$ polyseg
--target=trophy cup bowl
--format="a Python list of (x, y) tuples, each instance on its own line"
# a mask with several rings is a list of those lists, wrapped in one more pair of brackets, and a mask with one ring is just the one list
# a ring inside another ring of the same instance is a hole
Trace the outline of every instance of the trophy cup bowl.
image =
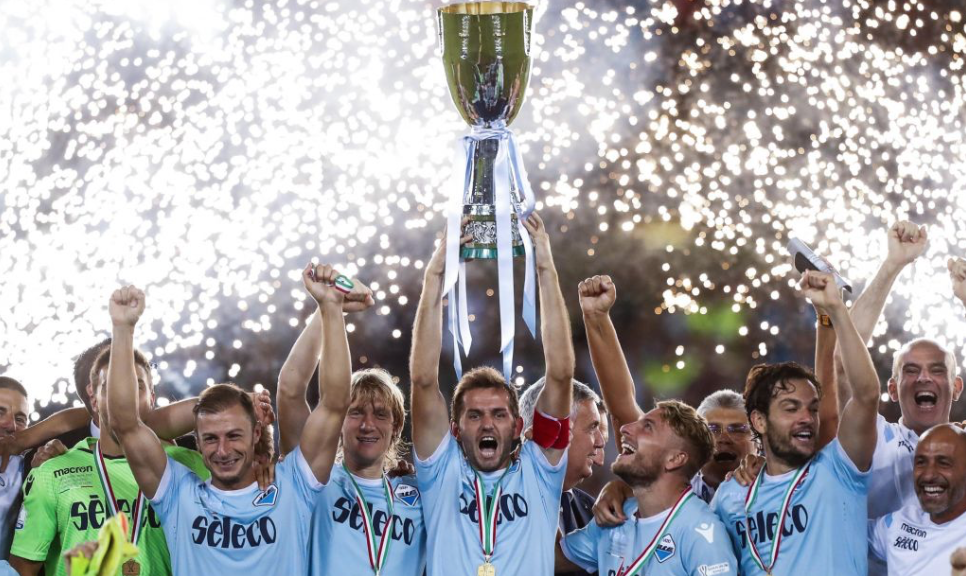
[[(437, 10), (439, 41), (451, 96), (462, 117), (478, 134), (488, 130), (505, 130), (520, 110), (530, 73), (530, 48), (533, 7), (523, 2), (492, 1), (451, 4)], [(463, 194), (463, 213), (470, 221), (463, 233), (472, 235), (472, 242), (461, 247), (461, 259), (495, 259), (497, 255), (496, 211), (494, 193), (494, 174), (501, 142), (498, 138), (481, 138), (471, 140), (471, 174)], [(517, 179), (510, 165), (511, 228), (513, 256), (523, 255), (524, 248), (517, 224), (517, 215), (521, 213), (521, 193), (516, 184)]]

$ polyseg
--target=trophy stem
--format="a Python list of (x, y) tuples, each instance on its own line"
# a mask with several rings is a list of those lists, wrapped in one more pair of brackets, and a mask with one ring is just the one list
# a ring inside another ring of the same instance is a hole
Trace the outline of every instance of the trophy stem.
[[(472, 172), (470, 184), (464, 195), (464, 215), (470, 219), (463, 233), (472, 236), (472, 241), (461, 247), (461, 258), (465, 260), (478, 259), (497, 259), (497, 237), (495, 199), (494, 193), (495, 189), (494, 173), (499, 152), (500, 140), (495, 138), (474, 141), (472, 148)], [(512, 243), (512, 253), (514, 257), (524, 255), (525, 251), (517, 225), (517, 214), (519, 210), (518, 194), (513, 184), (511, 175), (511, 181), (503, 184), (510, 186), (513, 205), (510, 222)]]

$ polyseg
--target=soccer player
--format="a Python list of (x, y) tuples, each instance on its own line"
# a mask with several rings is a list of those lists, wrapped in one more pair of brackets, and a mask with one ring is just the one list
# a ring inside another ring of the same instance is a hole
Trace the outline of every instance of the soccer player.
[(589, 572), (598, 572), (603, 575), (635, 574), (689, 576), (695, 574), (736, 575), (738, 565), (728, 540), (726, 528), (691, 488), (691, 480), (714, 452), (714, 440), (706, 423), (689, 405), (676, 401), (658, 402), (656, 409), (645, 414), (636, 422), (623, 426), (621, 453), (612, 466), (613, 472), (632, 488), (635, 498), (624, 504), (628, 520), (615, 528), (602, 528), (595, 521), (582, 529), (563, 536), (560, 541), (557, 559), (557, 573), (579, 566)]
[[(255, 408), (248, 394), (232, 384), (215, 385), (202, 392), (194, 409), (196, 433), (205, 466), (211, 473), (211, 482), (205, 482), (193, 471), (168, 456), (154, 433), (141, 421), (136, 400), (133, 364), (133, 331), (146, 305), (144, 294), (132, 286), (113, 293), (110, 306), (113, 325), (112, 356), (108, 385), (111, 422), (129, 459), (137, 483), (155, 507), (163, 525), (175, 574), (206, 574), (245, 569), (256, 573), (305, 574), (308, 570), (308, 541), (312, 508), (319, 492), (328, 481), (336, 452), (338, 436), (349, 403), (350, 361), (342, 309), (344, 295), (334, 286), (340, 275), (330, 266), (307, 267), (303, 272), (303, 281), (321, 309), (323, 335), (328, 348), (320, 382), (321, 401), (306, 420), (301, 436), (307, 440), (275, 468), (275, 483), (265, 490), (257, 489), (254, 462), (255, 447), (262, 432), (256, 421)], [(360, 293), (362, 285), (356, 285), (352, 293)]]
[(524, 223), (533, 240), (542, 312), (541, 328), (546, 366), (546, 385), (538, 400), (532, 441), (520, 442), (523, 424), (519, 413), (517, 392), (496, 369), (478, 368), (464, 374), (455, 388), (450, 416), (437, 380), (442, 344), (442, 305), (446, 250), (442, 242), (427, 266), (414, 329), (411, 360), (412, 398), (412, 425), (417, 475), (427, 529), (427, 570), (429, 576), (448, 576), (454, 574), (551, 574), (554, 564), (554, 542), (566, 463), (574, 356), (568, 317), (551, 254), (550, 241), (541, 218), (533, 213)]
[[(425, 534), (420, 496), (414, 475), (389, 478), (386, 472), (395, 466), (402, 449), (402, 433), (406, 416), (404, 397), (390, 375), (380, 368), (353, 372), (348, 410), (340, 435), (340, 454), (328, 482), (317, 499), (312, 519), (310, 574), (318, 575), (374, 573), (378, 567), (381, 573), (396, 576), (421, 575), (425, 566)], [(281, 370), (278, 383), (281, 449), (285, 454), (294, 448), (310, 410), (305, 399), (306, 388), (319, 362), (320, 355), (329, 353), (323, 342), (320, 312), (316, 312), (300, 335)], [(371, 296), (365, 301), (344, 303), (343, 311), (360, 312), (373, 304)]]
[(866, 541), (866, 501), (868, 474), (876, 444), (876, 420), (879, 397), (878, 381), (870, 355), (853, 324), (831, 275), (806, 271), (799, 286), (814, 305), (828, 313), (841, 349), (853, 395), (841, 415), (838, 437), (819, 451), (819, 405), (822, 388), (810, 371), (793, 362), (755, 366), (749, 373), (744, 394), (748, 417), (754, 431), (761, 439), (767, 463), (750, 487), (745, 488), (732, 479), (721, 484), (711, 506), (726, 525), (744, 575), (793, 574), (808, 566), (813, 573), (864, 576), (867, 570)]
[[(60, 553), (80, 543), (96, 539), (104, 520), (118, 510), (130, 515), (139, 510), (140, 555), (137, 566), (127, 566), (128, 574), (170, 574), (171, 566), (160, 523), (154, 511), (139, 498), (137, 486), (107, 416), (106, 370), (110, 357), (110, 349), (103, 351), (95, 363), (90, 376), (92, 409), (99, 415), (101, 438), (89, 438), (81, 441), (64, 454), (53, 458), (29, 472), (23, 487), (24, 499), (11, 550), (11, 563), (21, 575), (38, 574), (42, 567), (48, 576), (62, 575), (66, 572)], [(163, 408), (152, 412), (154, 397), (150, 366), (144, 356), (131, 350), (131, 371), (137, 374), (137, 396), (133, 399), (142, 411), (158, 417), (165, 425), (176, 428), (166, 437), (175, 437), (187, 430), (177, 430), (179, 414), (185, 412), (180, 406)], [(171, 446), (166, 449), (171, 456), (204, 474), (204, 467), (197, 452)]]
[(966, 540), (966, 432), (950, 424), (939, 424), (921, 435), (915, 452), (913, 473), (917, 502), (869, 523), (869, 539), (871, 552), (887, 563), (889, 576), (902, 576), (914, 574), (938, 575), (948, 573), (951, 554)]
[[(567, 454), (567, 468), (564, 479), (559, 526), (562, 533), (567, 533), (587, 525), (593, 517), (592, 510), (595, 498), (575, 486), (592, 476), (594, 467), (602, 458), (606, 440), (605, 433), (606, 429), (605, 418), (600, 412), (601, 401), (597, 394), (586, 384), (573, 379), (572, 386), (573, 408), (570, 415), (571, 427), (571, 436)], [(520, 395), (520, 408), (525, 430), (532, 429), (537, 400), (545, 385), (545, 379), (541, 378)]]

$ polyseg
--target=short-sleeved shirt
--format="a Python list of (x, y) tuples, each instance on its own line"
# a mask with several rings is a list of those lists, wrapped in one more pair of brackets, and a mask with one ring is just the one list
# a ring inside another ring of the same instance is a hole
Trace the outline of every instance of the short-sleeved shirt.
[(6, 470), (0, 476), (0, 559), (7, 560), (12, 540), (15, 517), (19, 511), (21, 488), (23, 477), (23, 458), (19, 456), (10, 456)]
[(261, 491), (255, 482), (245, 488), (228, 491), (219, 489), (170, 457), (152, 503), (161, 520), (172, 559), (173, 573), (177, 576), (207, 575), (232, 576), (243, 574), (306, 574), (308, 570), (309, 538), (312, 510), (319, 492), (323, 486), (316, 478), (300, 450), (296, 450), (276, 466), (276, 482), (265, 491)]
[(869, 538), (870, 554), (887, 563), (889, 576), (903, 576), (917, 574), (936, 576), (948, 574), (950, 570), (950, 557), (956, 548), (966, 545), (966, 513), (944, 524), (935, 524), (918, 503), (914, 506), (908, 506), (869, 523)]
[(877, 441), (869, 481), (869, 519), (875, 519), (908, 506), (918, 505), (913, 482), (913, 471), (914, 455), (919, 439), (916, 433), (902, 424), (889, 422), (881, 415), (877, 416)]
[[(555, 542), (563, 483), (566, 467), (566, 452), (556, 466), (551, 465), (540, 448), (533, 441), (524, 441), (519, 458), (513, 462), (502, 481), (503, 491), (499, 502), (496, 546), (491, 560), (498, 574), (552, 574), (554, 570)], [(414, 459), (427, 529), (427, 570), (429, 576), (450, 576), (454, 574), (475, 574), (484, 560), (479, 533), (480, 514), (476, 502), (474, 484), (475, 472), (465, 458), (459, 444), (447, 433), (435, 453), (426, 460)], [(482, 475), (485, 490), (489, 494), (505, 469)]]
[[(868, 472), (860, 472), (836, 439), (820, 451), (812, 460), (807, 473), (793, 494), (782, 530), (780, 553), (774, 570), (776, 574), (799, 574), (804, 566), (809, 566), (808, 573), (842, 576), (867, 576), (867, 488)], [(745, 501), (749, 488), (741, 486), (733, 478), (719, 487), (711, 507), (727, 527), (732, 543), (741, 563), (742, 574), (749, 576), (765, 574), (753, 559), (749, 537), (754, 539), (758, 552), (766, 562), (777, 534), (776, 529), (784, 495), (796, 471), (773, 477), (765, 474), (752, 508), (745, 518)]]
[[(738, 565), (726, 528), (705, 502), (695, 495), (686, 502), (661, 538), (653, 555), (640, 572), (649, 576), (680, 576), (707, 575), (734, 576), (738, 574)], [(636, 517), (637, 501), (633, 499), (626, 501), (624, 508), (628, 520), (618, 527), (601, 528), (594, 520), (584, 528), (568, 534), (561, 539), (561, 548), (566, 558), (590, 572), (598, 572), (602, 576), (615, 576), (619, 570), (627, 569), (654, 539), (670, 510), (645, 518)]]
[[(93, 449), (97, 440), (89, 437), (64, 454), (49, 460), (29, 473), (23, 487), (24, 499), (17, 522), (11, 554), (33, 561), (44, 562), (47, 575), (64, 575), (66, 570), (61, 554), (81, 543), (97, 539), (99, 531), (107, 517), (105, 495), (96, 470)], [(148, 505), (144, 527), (138, 543), (140, 554), (137, 559), (143, 576), (171, 574), (171, 564), (163, 530), (156, 509)], [(106, 468), (121, 510), (130, 516), (136, 502), (138, 487), (126, 458), (105, 456)], [(196, 452), (173, 446), (164, 446), (168, 457), (187, 469), (191, 468), (203, 475), (207, 474), (201, 456)]]
[[(340, 464), (333, 468), (330, 479), (317, 498), (312, 522), (310, 574), (318, 576), (328, 576), (336, 574), (371, 574), (362, 514), (350, 476)], [(390, 548), (382, 573), (394, 576), (422, 576), (426, 561), (426, 529), (423, 521), (422, 500), (415, 476), (403, 476), (389, 480), (393, 496), (394, 506)], [(362, 492), (369, 507), (377, 542), (381, 541), (389, 520), (388, 508), (382, 481), (352, 476)]]

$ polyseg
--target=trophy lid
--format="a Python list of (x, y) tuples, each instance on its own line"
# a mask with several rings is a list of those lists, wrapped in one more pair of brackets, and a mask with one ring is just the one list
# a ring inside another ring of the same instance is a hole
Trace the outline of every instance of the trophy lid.
[(437, 10), (439, 41), (451, 96), (464, 120), (471, 126), (490, 126), (501, 123), (510, 125), (521, 107), (530, 72), (530, 47), (533, 7), (525, 2), (495, 2), (471, 2), (447, 5)]

